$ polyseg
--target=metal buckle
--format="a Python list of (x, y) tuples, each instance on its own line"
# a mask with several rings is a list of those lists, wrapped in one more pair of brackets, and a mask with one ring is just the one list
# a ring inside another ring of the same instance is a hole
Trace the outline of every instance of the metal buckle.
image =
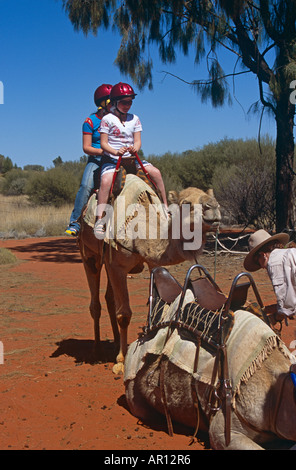
[[(210, 393), (207, 405), (207, 408), (209, 412), (216, 412), (220, 410), (222, 406), (222, 401), (219, 395), (218, 396), (218, 392), (217, 388), (213, 389), (212, 389)], [(211, 404), (213, 392), (214, 392), (215, 398), (217, 399), (218, 405), (216, 407)]]

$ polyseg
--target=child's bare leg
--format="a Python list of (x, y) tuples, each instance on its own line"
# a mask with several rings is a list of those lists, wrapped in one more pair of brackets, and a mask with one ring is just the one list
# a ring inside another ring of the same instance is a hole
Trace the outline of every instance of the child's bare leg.
[(152, 165), (149, 165), (145, 166), (145, 169), (149, 175), (155, 183), (159, 190), (161, 194), (165, 207), (168, 208), (168, 204), (167, 201), (165, 188), (162, 177), (161, 173), (157, 168)]
[(101, 177), (101, 181), (99, 193), (98, 198), (98, 209), (97, 214), (98, 220), (102, 218), (105, 207), (108, 201), (110, 191), (113, 179), (114, 172), (109, 172), (111, 173), (106, 173)]

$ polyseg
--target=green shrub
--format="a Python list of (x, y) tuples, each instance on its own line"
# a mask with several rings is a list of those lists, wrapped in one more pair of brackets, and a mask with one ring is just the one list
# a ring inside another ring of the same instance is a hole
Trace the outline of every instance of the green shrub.
[(31, 177), (26, 190), (31, 202), (40, 205), (52, 205), (56, 207), (60, 207), (66, 203), (73, 203), (78, 189), (78, 181), (73, 174), (65, 171), (61, 167), (57, 167), (42, 173), (35, 174)]
[(243, 155), (244, 158), (239, 158), (238, 161), (230, 165), (224, 164), (216, 166), (213, 176), (213, 186), (215, 195), (220, 204), (226, 211), (230, 217), (235, 223), (247, 225), (252, 225), (256, 228), (263, 228), (267, 230), (273, 230), (275, 222), (275, 154), (273, 146), (266, 145), (262, 147), (262, 153), (260, 153), (258, 147), (253, 143), (249, 142), (245, 147), (247, 151)]
[(20, 169), (13, 169), (6, 174), (2, 179), (1, 189), (1, 193), (7, 196), (13, 196), (26, 194), (26, 187), (28, 180), (30, 176), (30, 172), (24, 171)]
[(0, 248), (0, 265), (13, 264), (17, 262), (17, 258), (16, 257), (12, 252), (4, 248)]

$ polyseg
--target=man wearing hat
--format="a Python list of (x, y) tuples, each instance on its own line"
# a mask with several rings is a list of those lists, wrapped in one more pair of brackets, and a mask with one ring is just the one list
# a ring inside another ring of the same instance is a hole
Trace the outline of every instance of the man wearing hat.
[(283, 248), (289, 241), (289, 234), (282, 233), (271, 236), (264, 230), (258, 230), (249, 237), (249, 245), (250, 251), (244, 261), (244, 268), (250, 272), (255, 272), (261, 268), (266, 269), (271, 281), (277, 300), (277, 312), (275, 316), (276, 321), (289, 318), (293, 318), (296, 312), (296, 248)]

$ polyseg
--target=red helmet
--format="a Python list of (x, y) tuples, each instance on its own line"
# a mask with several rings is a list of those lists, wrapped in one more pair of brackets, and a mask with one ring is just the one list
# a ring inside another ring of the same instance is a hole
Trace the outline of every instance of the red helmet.
[(135, 98), (136, 94), (133, 89), (129, 84), (121, 82), (113, 86), (110, 96), (111, 101), (115, 101), (126, 97), (130, 97)]
[(94, 100), (97, 107), (99, 107), (102, 101), (107, 99), (111, 96), (110, 95), (112, 89), (112, 85), (108, 84), (102, 84), (102, 85), (98, 87), (95, 91), (94, 96)]

